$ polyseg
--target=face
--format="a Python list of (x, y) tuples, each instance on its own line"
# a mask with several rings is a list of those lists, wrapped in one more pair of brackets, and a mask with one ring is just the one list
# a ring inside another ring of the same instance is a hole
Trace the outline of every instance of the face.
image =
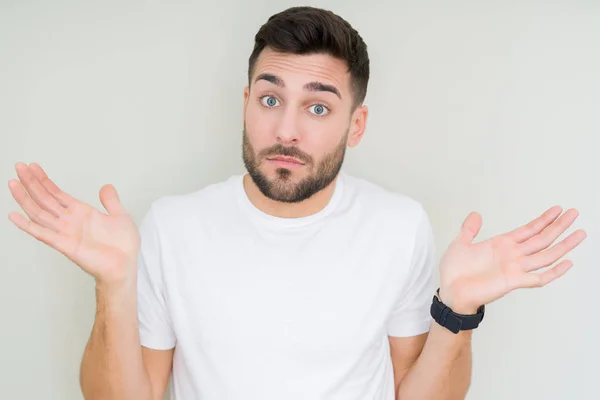
[(298, 55), (278, 53), (267, 48), (259, 55), (250, 86), (244, 89), (244, 101), (243, 160), (249, 174), (261, 192), (270, 199), (283, 202), (293, 203), (305, 200), (327, 187), (337, 177), (343, 162), (347, 146), (356, 146), (361, 139), (366, 122), (367, 110), (365, 105), (353, 110), (353, 99), (350, 87), (350, 75), (345, 62), (324, 54), (312, 55)]

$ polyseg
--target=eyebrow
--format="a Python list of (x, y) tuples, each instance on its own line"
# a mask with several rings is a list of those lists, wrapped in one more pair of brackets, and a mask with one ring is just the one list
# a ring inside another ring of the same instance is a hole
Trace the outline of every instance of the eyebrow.
[[(316, 92), (321, 91), (330, 92), (334, 94), (341, 99), (341, 95), (339, 90), (335, 86), (316, 81), (314, 82), (310, 82), (304, 85), (303, 88), (309, 91)], [(273, 74), (267, 73), (262, 73), (255, 78), (255, 83), (260, 80), (265, 80), (280, 87), (285, 87), (283, 80), (277, 76)]]

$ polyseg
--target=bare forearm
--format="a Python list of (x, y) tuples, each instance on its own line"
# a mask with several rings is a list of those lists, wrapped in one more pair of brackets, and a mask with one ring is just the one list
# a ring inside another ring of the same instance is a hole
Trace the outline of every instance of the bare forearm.
[(462, 331), (455, 335), (443, 327), (433, 322), (425, 345), (419, 357), (404, 377), (398, 387), (397, 400), (464, 400), (470, 384), (472, 362), (471, 353), (471, 331)]
[(97, 300), (97, 310), (95, 322), (83, 356), (80, 373), (81, 388), (85, 399), (91, 400), (102, 399), (135, 399), (148, 400), (152, 398), (151, 387), (143, 363), (138, 326), (136, 291), (134, 287), (114, 289), (97, 286), (96, 290)]

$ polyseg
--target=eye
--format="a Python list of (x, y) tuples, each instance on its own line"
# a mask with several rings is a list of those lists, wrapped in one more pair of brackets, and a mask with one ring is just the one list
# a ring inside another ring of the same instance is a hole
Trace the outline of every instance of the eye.
[(326, 115), (329, 111), (327, 107), (321, 104), (316, 104), (310, 107), (310, 108), (314, 110), (315, 111), (312, 111), (315, 115), (320, 116)]
[(278, 100), (275, 97), (268, 95), (261, 97), (260, 100), (263, 105), (263, 106), (271, 108), (276, 106), (278, 104)]

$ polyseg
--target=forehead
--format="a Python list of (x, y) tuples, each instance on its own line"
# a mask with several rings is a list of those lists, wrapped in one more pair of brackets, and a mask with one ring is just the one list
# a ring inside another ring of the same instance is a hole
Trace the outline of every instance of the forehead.
[(342, 92), (342, 97), (349, 92), (350, 75), (346, 62), (327, 54), (319, 54), (301, 55), (277, 52), (269, 48), (265, 48), (258, 57), (253, 74), (252, 80), (262, 73), (271, 73), (278, 76), (285, 82), (286, 86), (299, 86), (312, 81), (317, 81), (335, 85)]

